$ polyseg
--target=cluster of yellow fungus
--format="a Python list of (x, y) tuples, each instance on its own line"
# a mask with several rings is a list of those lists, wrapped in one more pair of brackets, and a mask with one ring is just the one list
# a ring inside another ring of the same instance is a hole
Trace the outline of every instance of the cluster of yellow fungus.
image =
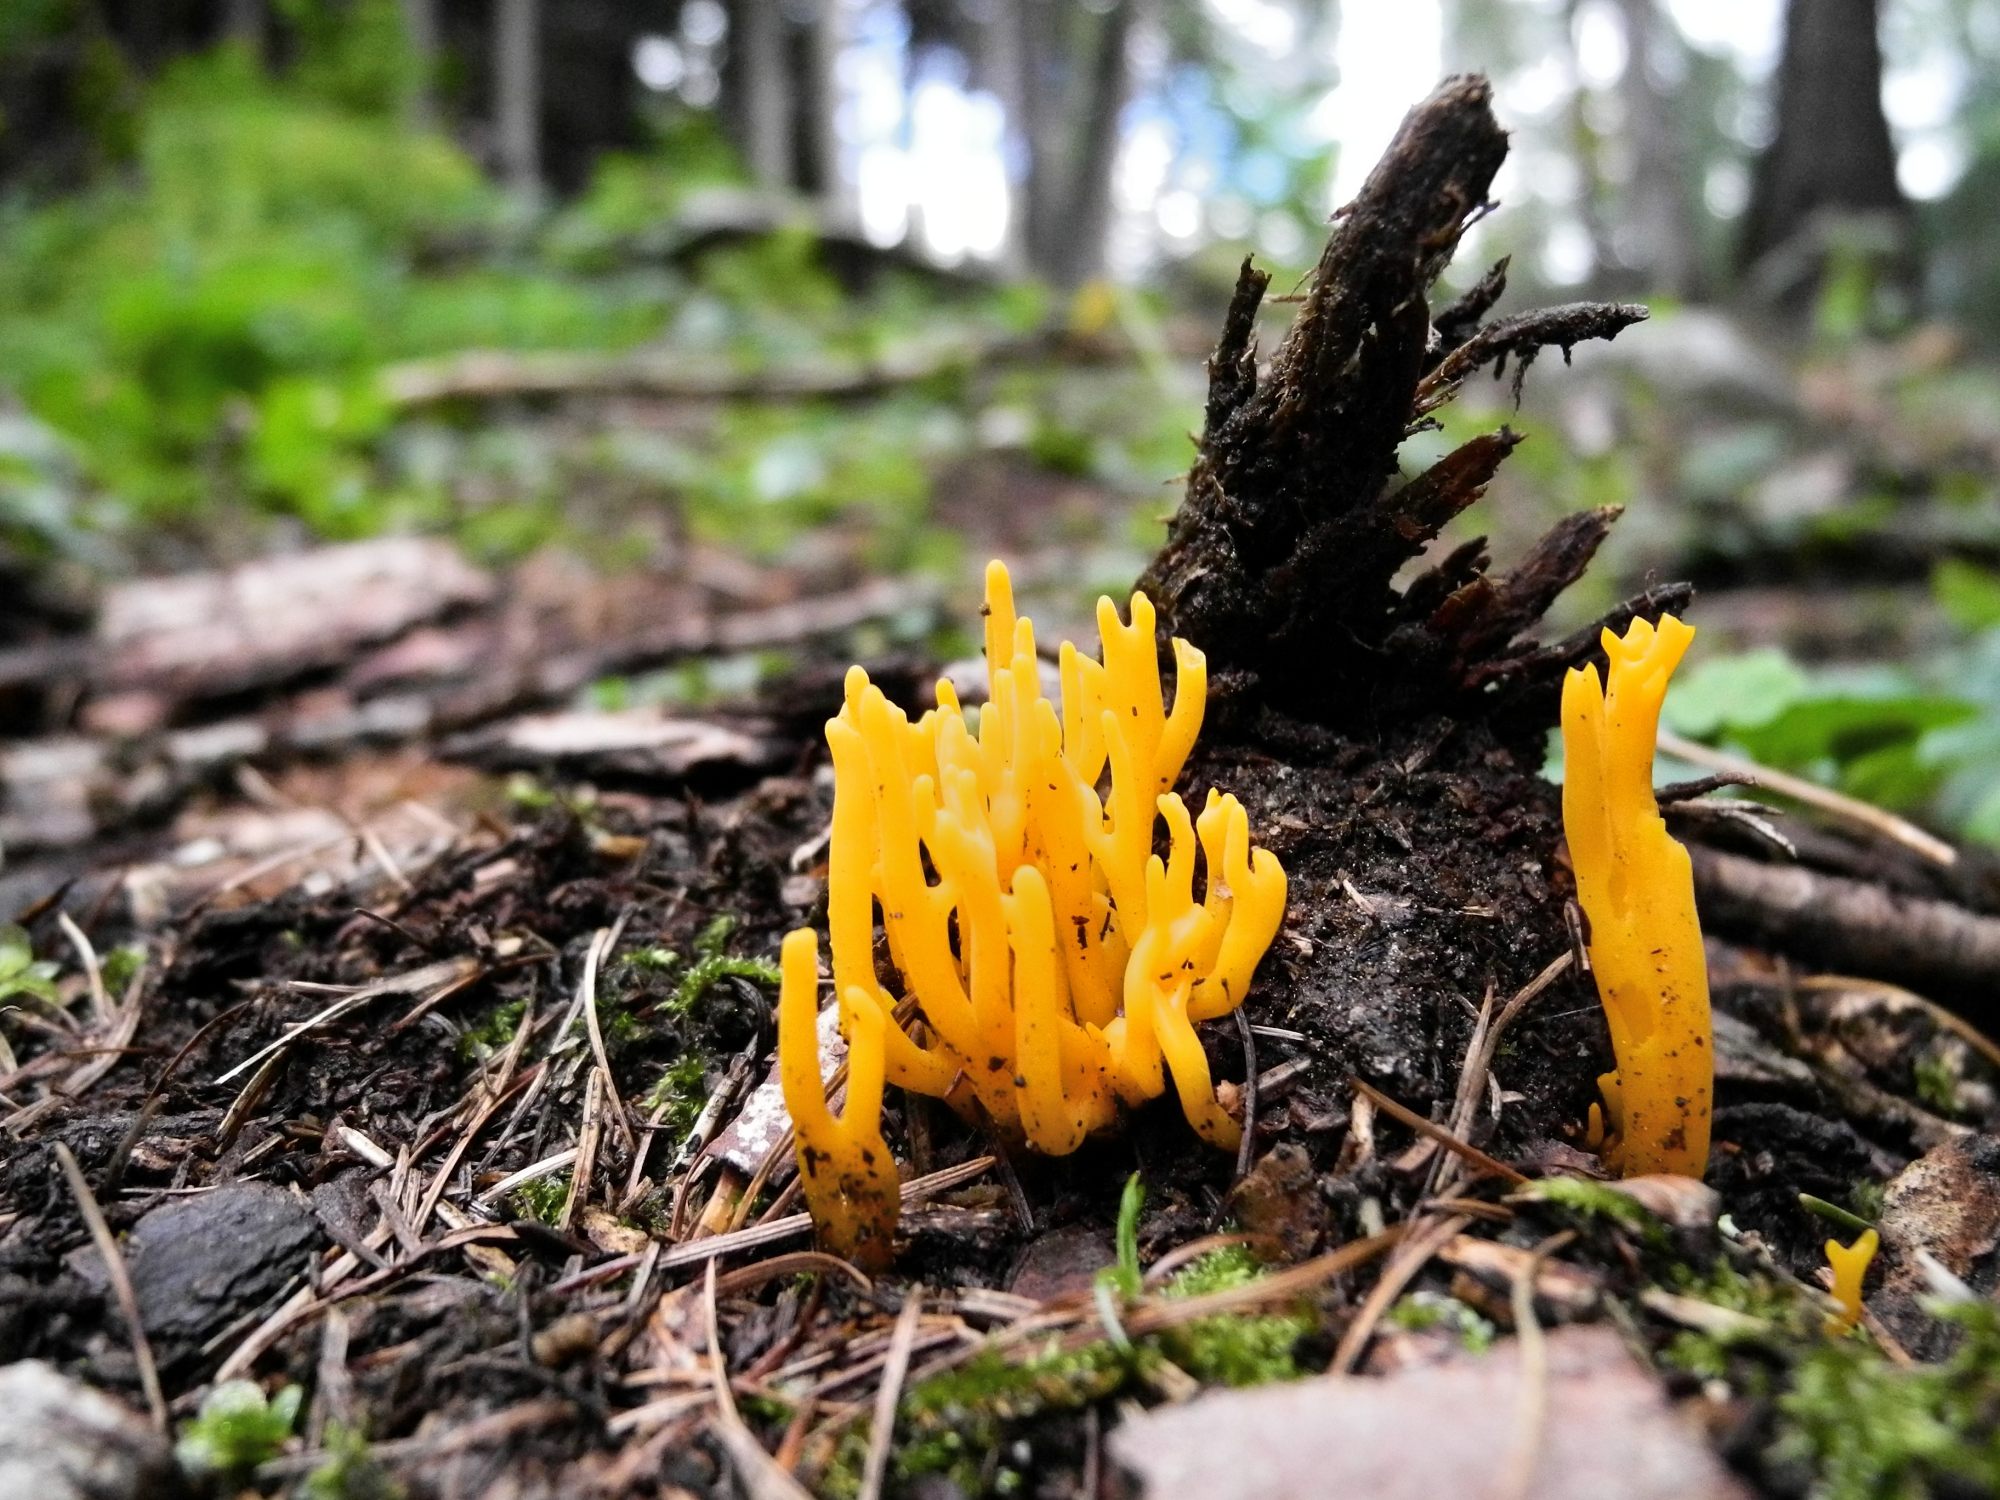
[(1832, 1275), (1832, 1294), (1840, 1312), (1830, 1320), (1831, 1327), (1840, 1333), (1850, 1329), (1859, 1321), (1862, 1310), (1862, 1285), (1881, 1242), (1878, 1232), (1871, 1228), (1863, 1231), (1851, 1246), (1844, 1247), (1831, 1238), (1825, 1242), (1824, 1249)]
[[(828, 1243), (845, 1250), (885, 1236), (884, 1153), (877, 1125), (881, 1080), (940, 1099), (1046, 1154), (1065, 1155), (1113, 1120), (1118, 1106), (1160, 1097), (1170, 1077), (1193, 1129), (1216, 1147), (1235, 1148), (1241, 1128), (1218, 1101), (1194, 1023), (1234, 1011), (1282, 920), (1287, 879), (1270, 851), (1251, 848), (1247, 814), (1234, 797), (1211, 792), (1197, 818), (1171, 790), (1200, 730), (1207, 690), (1203, 655), (1177, 638), (1174, 702), (1165, 704), (1151, 601), (1135, 593), (1126, 623), (1108, 599), (1098, 601), (1102, 661), (1060, 647), (1061, 710), (1044, 694), (1032, 622), (1016, 616), (1007, 569), (996, 561), (987, 568), (985, 626), (988, 701), (972, 722), (948, 682), (938, 682), (935, 707), (913, 722), (855, 667), (840, 714), (826, 725), (836, 784), (828, 866), (832, 983), (850, 1053), (848, 1104), (838, 1122), (826, 1111), (814, 1033), (817, 993), (809, 931), (787, 938), (781, 991), (780, 1072), (796, 1127), (807, 1202)], [(881, 980), (874, 948), (878, 914), (902, 998)], [(913, 999), (920, 1030), (905, 1030), (894, 1017), (901, 998)], [(1153, 853), (1159, 820), (1168, 833), (1166, 857)]]
[(1657, 626), (1635, 619), (1622, 639), (1607, 629), (1601, 639), (1609, 660), (1608, 681), (1601, 682), (1594, 664), (1570, 671), (1564, 684), (1561, 718), (1564, 758), (1563, 818), (1581, 906), (1588, 922), (1588, 950), (1618, 1066), (1599, 1080), (1605, 1113), (1592, 1106), (1592, 1138), (1603, 1142), (1608, 1162), (1625, 1175), (1666, 1172), (1699, 1178), (1707, 1165), (1714, 1062), (1707, 974), (1688, 853), (1667, 832), (1652, 791), (1652, 766), (1659, 717), (1669, 679), (1696, 632), (1667, 614)]

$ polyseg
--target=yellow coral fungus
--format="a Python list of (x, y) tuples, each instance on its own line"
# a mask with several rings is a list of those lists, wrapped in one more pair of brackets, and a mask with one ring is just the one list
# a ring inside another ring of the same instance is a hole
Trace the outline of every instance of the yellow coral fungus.
[[(1226, 1015), (1240, 1004), (1282, 917), (1287, 882), (1274, 855), (1251, 847), (1247, 814), (1235, 798), (1211, 791), (1197, 819), (1171, 789), (1195, 741), (1206, 702), (1205, 661), (1191, 645), (1175, 640), (1176, 688), (1170, 709), (1162, 687), (1151, 602), (1135, 593), (1128, 622), (1100, 600), (1101, 661), (1064, 644), (1060, 653), (1061, 713), (1044, 693), (1032, 624), (1016, 615), (1006, 568), (988, 567), (985, 624), (988, 700), (972, 723), (948, 682), (937, 684), (937, 706), (913, 723), (856, 667), (848, 676), (844, 708), (826, 727), (836, 783), (828, 869), (833, 982), (854, 1064), (866, 1053), (891, 1083), (975, 1111), (1040, 1152), (1065, 1155), (1113, 1120), (1119, 1100), (1135, 1104), (1163, 1094), (1169, 1076), (1191, 1125), (1211, 1144), (1233, 1149), (1241, 1127), (1218, 1103), (1194, 1022)], [(787, 939), (781, 1056), (788, 1091), (818, 1078), (811, 1029), (788, 1018), (806, 1013), (807, 974), (790, 961), (802, 935)], [(894, 1021), (898, 998), (879, 977), (873, 944), (878, 909), (891, 963), (924, 1023), (915, 1036)], [(800, 1120), (801, 1157), (821, 1121)], [(1165, 859), (1153, 852), (1159, 819), (1169, 834)]]
[(1694, 629), (1668, 614), (1655, 626), (1636, 619), (1622, 639), (1607, 629), (1601, 638), (1609, 660), (1608, 683), (1589, 665), (1570, 672), (1564, 684), (1561, 715), (1564, 750), (1563, 816), (1578, 892), (1589, 927), (1588, 949), (1618, 1066), (1600, 1079), (1609, 1131), (1593, 1105), (1593, 1134), (1606, 1139), (1608, 1160), (1624, 1175), (1664, 1172), (1700, 1177), (1709, 1147), (1713, 1065), (1708, 983), (1688, 852), (1667, 833), (1652, 792), (1652, 765), (1658, 720), (1668, 681), (1694, 636)]
[(1862, 1309), (1862, 1284), (1879, 1247), (1879, 1233), (1873, 1228), (1864, 1231), (1851, 1246), (1844, 1247), (1832, 1239), (1826, 1240), (1824, 1249), (1832, 1274), (1832, 1294), (1841, 1309), (1831, 1324), (1839, 1331), (1850, 1329), (1858, 1322)]
[(850, 1023), (849, 1071), (844, 1112), (836, 1118), (827, 1104), (818, 1061), (817, 1006), (817, 935), (810, 928), (790, 932), (782, 947), (779, 1029), (780, 1082), (785, 1103), (793, 1122), (804, 1195), (814, 1221), (830, 1248), (870, 1269), (887, 1265), (900, 1206), (898, 1177), (879, 1125), (883, 1085), (882, 1017), (866, 1004), (842, 1013)]

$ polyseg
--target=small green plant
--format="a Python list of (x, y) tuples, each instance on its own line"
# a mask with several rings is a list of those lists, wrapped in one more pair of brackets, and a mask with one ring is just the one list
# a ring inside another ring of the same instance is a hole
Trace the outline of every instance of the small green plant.
[(1143, 1284), (1137, 1244), (1137, 1224), (1146, 1193), (1139, 1174), (1135, 1171), (1129, 1177), (1122, 1191), (1115, 1229), (1115, 1264), (1097, 1273), (1100, 1284), (1107, 1285), (1121, 1296), (1129, 1299), (1138, 1297)]
[(406, 1492), (371, 1455), (366, 1439), (358, 1430), (336, 1423), (329, 1426), (325, 1444), (327, 1456), (305, 1481), (304, 1494), (307, 1500), (402, 1500)]
[(253, 1381), (238, 1380), (221, 1383), (206, 1395), (196, 1418), (184, 1425), (174, 1451), (179, 1464), (193, 1477), (239, 1478), (278, 1453), (292, 1433), (303, 1397), (300, 1386), (287, 1385), (271, 1398)]
[(24, 930), (15, 926), (0, 927), (0, 1003), (18, 996), (26, 996), (49, 1006), (59, 1005), (59, 998), (54, 982), (59, 968), (54, 962), (34, 960), (32, 941)]
[[(1811, 1194), (1801, 1192), (1797, 1197), (1801, 1207), (1821, 1218), (1847, 1234), (1857, 1234), (1875, 1227), (1873, 1220)], [(1879, 1217), (1879, 1204), (1876, 1217)]]
[(1115, 1230), (1115, 1262), (1099, 1271), (1095, 1277), (1093, 1293), (1102, 1323), (1117, 1351), (1128, 1358), (1137, 1352), (1123, 1328), (1119, 1307), (1137, 1297), (1144, 1287), (1137, 1249), (1137, 1222), (1144, 1199), (1144, 1188), (1138, 1173), (1134, 1172), (1128, 1179), (1122, 1192)]

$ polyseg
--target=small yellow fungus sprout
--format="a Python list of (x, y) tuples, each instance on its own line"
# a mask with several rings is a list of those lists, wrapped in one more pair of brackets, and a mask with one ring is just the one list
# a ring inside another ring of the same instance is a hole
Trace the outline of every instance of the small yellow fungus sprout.
[(888, 1263), (901, 1202), (895, 1163), (879, 1131), (883, 1082), (882, 1019), (872, 1008), (853, 1013), (846, 1100), (842, 1115), (835, 1118), (828, 1105), (818, 1063), (817, 1002), (818, 939), (810, 928), (788, 933), (781, 950), (781, 994), (778, 1023), (781, 1090), (794, 1125), (803, 1192), (813, 1219), (829, 1247), (867, 1269), (880, 1269)]
[[(1205, 662), (1199, 650), (1175, 639), (1176, 689), (1170, 710), (1164, 698), (1151, 602), (1135, 593), (1128, 623), (1100, 599), (1101, 662), (1064, 643), (1060, 652), (1061, 712), (1044, 694), (1032, 623), (1016, 616), (1008, 572), (996, 561), (986, 573), (985, 645), (990, 700), (971, 721), (948, 681), (937, 684), (937, 706), (913, 723), (854, 667), (840, 714), (826, 725), (836, 784), (828, 864), (832, 982), (851, 1056), (906, 1090), (945, 1099), (1045, 1154), (1064, 1155), (1114, 1120), (1119, 1100), (1133, 1105), (1163, 1094), (1169, 1076), (1193, 1129), (1216, 1147), (1234, 1149), (1241, 1127), (1218, 1102), (1194, 1022), (1226, 1015), (1240, 1005), (1283, 916), (1287, 881), (1274, 855), (1251, 846), (1247, 813), (1234, 797), (1211, 792), (1197, 818), (1171, 789), (1195, 741), (1206, 703)], [(789, 1088), (807, 1089), (819, 1074), (810, 1026), (801, 1019), (780, 1029), (781, 1068)], [(807, 952), (797, 932), (787, 939), (782, 1010), (809, 1018), (814, 976), (791, 955)], [(881, 980), (874, 951), (877, 911), (891, 961), (923, 1024), (915, 1035), (894, 1020), (899, 998)], [(810, 1106), (798, 1120), (801, 1148), (832, 1158)], [(1153, 853), (1159, 820), (1168, 833), (1166, 857)], [(850, 1078), (848, 1121), (864, 1098)]]
[(1666, 685), (1696, 632), (1669, 614), (1655, 626), (1635, 619), (1622, 639), (1607, 629), (1601, 638), (1609, 660), (1608, 682), (1601, 684), (1595, 665), (1571, 670), (1564, 684), (1561, 715), (1564, 750), (1563, 818), (1581, 906), (1589, 924), (1588, 949), (1618, 1066), (1599, 1078), (1605, 1114), (1592, 1107), (1591, 1137), (1605, 1143), (1607, 1159), (1621, 1174), (1671, 1173), (1700, 1178), (1709, 1149), (1713, 1064), (1708, 984), (1689, 855), (1667, 832), (1652, 791), (1653, 752)]
[(1829, 1322), (1834, 1331), (1844, 1332), (1854, 1327), (1862, 1313), (1862, 1284), (1879, 1247), (1879, 1233), (1873, 1228), (1864, 1231), (1851, 1246), (1844, 1247), (1832, 1239), (1826, 1240), (1824, 1249), (1832, 1274), (1832, 1294), (1840, 1310)]

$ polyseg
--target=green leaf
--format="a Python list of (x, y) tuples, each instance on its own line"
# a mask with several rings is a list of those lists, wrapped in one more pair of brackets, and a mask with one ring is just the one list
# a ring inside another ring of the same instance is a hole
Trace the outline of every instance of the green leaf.
[(1931, 586), (1933, 597), (1951, 620), (1966, 631), (1978, 631), (2000, 624), (2000, 573), (1960, 559), (1945, 559), (1932, 571)]
[(27, 933), (21, 927), (9, 925), (0, 928), (0, 982), (28, 969), (33, 961), (32, 941)]
[(1811, 683), (1805, 671), (1780, 650), (1768, 648), (1738, 654), (1706, 658), (1678, 679), (1667, 695), (1662, 716), (1668, 727), (1691, 738), (1708, 739), (1729, 728), (1764, 725), (1811, 691)]
[(1117, 1263), (1100, 1274), (1101, 1278), (1127, 1297), (1136, 1297), (1142, 1288), (1143, 1282), (1137, 1247), (1137, 1225), (1146, 1192), (1138, 1172), (1130, 1175), (1122, 1192), (1115, 1233)]
[(1799, 699), (1762, 724), (1735, 727), (1730, 737), (1755, 759), (1788, 769), (1807, 769), (1824, 762), (1842, 765), (1889, 746), (1914, 742), (1924, 732), (1965, 721), (1976, 715), (1975, 707), (1956, 697), (1911, 693), (1894, 696), (1863, 695), (1832, 694)]
[(19, 995), (30, 996), (50, 1006), (59, 1005), (60, 999), (55, 983), (58, 967), (54, 962), (34, 960), (31, 937), (21, 927), (0, 925), (0, 1001)]

